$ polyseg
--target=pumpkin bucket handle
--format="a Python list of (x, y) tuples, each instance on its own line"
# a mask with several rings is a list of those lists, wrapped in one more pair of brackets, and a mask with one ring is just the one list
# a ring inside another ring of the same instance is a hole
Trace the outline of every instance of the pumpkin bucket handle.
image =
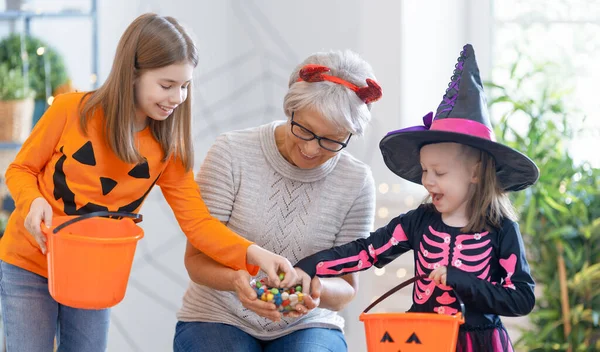
[(96, 211), (98, 212), (93, 212), (82, 215), (78, 217), (65, 222), (53, 229), (53, 233), (56, 234), (61, 230), (70, 225), (76, 222), (86, 219), (94, 217), (99, 217), (122, 218), (127, 217), (133, 219), (134, 223), (138, 223), (142, 221), (144, 217), (140, 214), (137, 214), (125, 212)]

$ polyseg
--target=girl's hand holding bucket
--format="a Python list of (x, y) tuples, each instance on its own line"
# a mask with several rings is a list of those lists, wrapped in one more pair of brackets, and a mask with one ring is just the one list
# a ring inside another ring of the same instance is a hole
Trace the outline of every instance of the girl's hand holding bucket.
[(25, 227), (34, 238), (40, 247), (43, 254), (46, 254), (46, 244), (47, 238), (42, 232), (40, 226), (43, 223), (49, 229), (52, 225), (52, 220), (53, 212), (49, 203), (42, 197), (38, 197), (31, 202), (30, 210), (25, 219)]
[(47, 239), (48, 249), (46, 258), (48, 263), (48, 285), (49, 293), (56, 302), (73, 308), (86, 309), (103, 309), (113, 307), (124, 298), (137, 243), (144, 236), (143, 229), (135, 224), (144, 218), (139, 214), (122, 212), (98, 211), (79, 215), (54, 217), (52, 227), (46, 228), (43, 224), (41, 228)]
[(442, 285), (446, 286), (447, 274), (447, 267), (445, 266), (440, 266), (432, 271), (429, 276), (428, 278), (435, 282), (437, 286), (438, 285)]

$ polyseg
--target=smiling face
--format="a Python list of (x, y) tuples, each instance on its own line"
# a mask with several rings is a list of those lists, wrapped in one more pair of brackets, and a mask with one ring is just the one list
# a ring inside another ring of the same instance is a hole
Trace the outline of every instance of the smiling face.
[[(291, 124), (291, 120), (286, 124), (277, 128), (276, 133), (276, 138), (278, 147), (281, 154), (287, 161), (296, 166), (303, 169), (312, 169), (318, 167), (336, 155), (337, 153), (325, 149), (320, 146), (317, 139), (313, 139), (308, 141), (302, 139), (292, 133)], [(336, 125), (320, 113), (312, 109), (304, 109), (294, 112), (294, 116), (293, 121), (305, 128), (302, 131), (298, 126), (294, 127), (302, 135), (310, 135), (309, 131), (319, 136), (344, 143), (348, 140), (350, 133), (339, 129)]]
[(144, 71), (136, 80), (135, 84), (136, 110), (136, 116), (137, 126), (141, 128), (145, 127), (148, 118), (159, 121), (162, 121), (171, 116), (175, 109), (187, 99), (187, 88), (191, 81), (194, 67), (188, 63), (180, 63), (158, 68)]
[(442, 214), (443, 219), (454, 219), (463, 224), (467, 219), (467, 203), (477, 182), (477, 159), (475, 154), (469, 152), (462, 145), (454, 143), (438, 143), (423, 146), (420, 151), (420, 160), (422, 168), (422, 183), (429, 193), (436, 210)]

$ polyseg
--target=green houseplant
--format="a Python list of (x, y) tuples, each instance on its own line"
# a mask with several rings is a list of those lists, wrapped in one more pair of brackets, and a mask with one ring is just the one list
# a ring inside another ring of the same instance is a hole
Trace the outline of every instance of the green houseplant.
[[(46, 81), (45, 60), (49, 63), (50, 73), (49, 81), (52, 92), (68, 81), (68, 77), (65, 65), (63, 59), (59, 53), (42, 40), (32, 36), (24, 36), (24, 40), (29, 68), (29, 85), (35, 92), (35, 99), (46, 100)], [(6, 63), (10, 69), (23, 69), (23, 60), (21, 56), (21, 36), (18, 34), (11, 34), (0, 41), (0, 63)], [(43, 55), (38, 55), (37, 50), (41, 47), (45, 48)]]
[(22, 74), (20, 69), (10, 69), (5, 62), (0, 65), (0, 141), (9, 142), (23, 142), (27, 137), (31, 129), (34, 107), (34, 103), (33, 99), (34, 93), (29, 87)]
[[(35, 93), (35, 108), (33, 114), (33, 125), (37, 122), (46, 109), (47, 99), (47, 94), (46, 87), (48, 83), (49, 93), (52, 94), (58, 89), (63, 86), (69, 84), (68, 74), (62, 56), (45, 42), (33, 36), (25, 36), (21, 39), (21, 35), (16, 33), (3, 38), (0, 42), (0, 63), (4, 63), (8, 65), (9, 69), (17, 69), (22, 71), (24, 60), (21, 53), (22, 39), (25, 47), (26, 57), (28, 64), (28, 83)], [(38, 48), (44, 48), (43, 55), (38, 55)], [(47, 75), (47, 69), (49, 69), (49, 75)]]
[(35, 93), (28, 85), (24, 78), (20, 69), (10, 69), (7, 63), (0, 63), (0, 101), (5, 101), (20, 100), (34, 97)]
[[(536, 307), (529, 317), (531, 327), (524, 331), (516, 345), (529, 351), (600, 351), (600, 170), (585, 162), (581, 163), (575, 162), (568, 148), (568, 143), (585, 129), (572, 127), (578, 113), (575, 109), (567, 107), (569, 92), (561, 89), (551, 81), (553, 65), (536, 65), (521, 57), (509, 70), (509, 84), (501, 86), (489, 82), (488, 87), (491, 94), (490, 106), (493, 116), (499, 115), (495, 133), (501, 141), (525, 153), (535, 161), (540, 169), (540, 178), (537, 184), (527, 190), (512, 195), (514, 203), (521, 216), (520, 225), (526, 245), (533, 276), (542, 293), (536, 297)], [(525, 94), (526, 91), (538, 93)]]

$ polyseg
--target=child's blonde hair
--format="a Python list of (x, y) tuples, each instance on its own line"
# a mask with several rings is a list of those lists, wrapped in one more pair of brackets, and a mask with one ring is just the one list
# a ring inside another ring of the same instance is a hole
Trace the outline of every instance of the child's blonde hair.
[(497, 179), (495, 162), (493, 157), (488, 153), (482, 150), (463, 145), (463, 150), (469, 149), (478, 155), (477, 176), (477, 182), (471, 195), (467, 203), (467, 214), (469, 222), (462, 230), (466, 232), (475, 232), (485, 230), (501, 229), (503, 219), (507, 218), (514, 221), (517, 221), (517, 215), (515, 210), (511, 203), (507, 192), (502, 190)]
[[(188, 63), (196, 68), (198, 61), (197, 50), (191, 38), (174, 18), (149, 13), (139, 16), (126, 29), (118, 44), (112, 69), (105, 83), (98, 90), (87, 93), (88, 99), (82, 102), (80, 113), (80, 125), (83, 131), (87, 133), (87, 122), (97, 108), (102, 108), (104, 115), (104, 131), (106, 142), (116, 155), (125, 162), (134, 164), (144, 161), (135, 144), (135, 121), (136, 115), (134, 82), (144, 71), (181, 63)], [(193, 153), (191, 120), (191, 84), (189, 84), (187, 99), (174, 110), (172, 116), (162, 122), (149, 119), (149, 127), (153, 135), (161, 145), (164, 160), (172, 156), (178, 157), (189, 171), (193, 165)]]

